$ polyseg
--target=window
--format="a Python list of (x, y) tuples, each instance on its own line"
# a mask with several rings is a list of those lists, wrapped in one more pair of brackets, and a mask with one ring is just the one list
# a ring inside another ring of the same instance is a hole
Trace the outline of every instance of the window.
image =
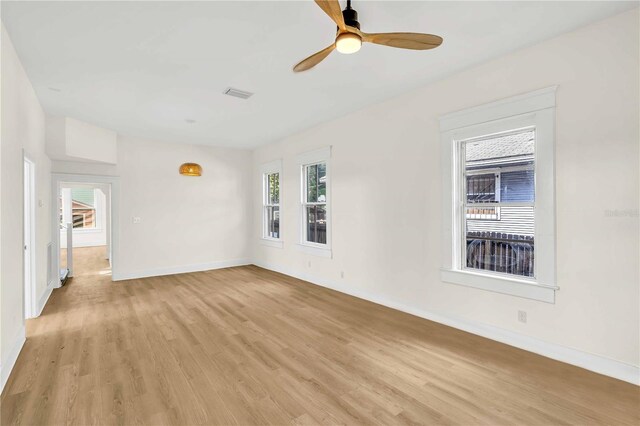
[(263, 204), (262, 219), (263, 223), (262, 238), (264, 244), (280, 248), (282, 248), (281, 233), (281, 212), (280, 207), (281, 193), (280, 188), (281, 166), (281, 161), (278, 160), (262, 166), (262, 206)]
[(445, 253), (441, 277), (443, 281), (552, 303), (555, 299), (555, 268), (554, 139), (555, 88), (549, 88), (441, 117), (444, 169), (443, 180), (443, 195), (445, 207), (443, 242)]
[(71, 190), (71, 194), (73, 229), (91, 229), (96, 228), (96, 197), (94, 189), (85, 189), (75, 188)]
[(327, 201), (326, 194), (327, 190), (326, 185), (326, 164), (325, 162), (303, 166), (304, 183), (303, 198), (303, 221), (305, 229), (304, 237), (304, 241), (316, 244), (327, 244)]
[(264, 235), (267, 238), (279, 239), (280, 235), (279, 226), (280, 219), (279, 202), (279, 173), (269, 173), (264, 175), (265, 179), (265, 209), (264, 216), (265, 220)]
[[(71, 221), (73, 229), (98, 229), (97, 204), (97, 200), (96, 189), (90, 188), (74, 188), (65, 193), (70, 195), (71, 211)], [(65, 225), (64, 222), (63, 206), (66, 201), (63, 195), (60, 199), (60, 209), (59, 207), (61, 225)]]
[(298, 157), (301, 173), (301, 246), (306, 247), (305, 251), (318, 255), (330, 257), (330, 216), (329, 212), (330, 194), (329, 180), (330, 176), (329, 167), (330, 148), (327, 148), (303, 154)]
[(460, 236), (464, 240), (460, 243), (463, 248), (463, 268), (527, 277), (535, 277), (535, 248), (534, 241), (535, 219), (535, 190), (534, 186), (535, 154), (535, 132), (533, 128), (528, 128), (506, 133), (459, 141), (459, 151), (464, 158), (464, 179), (460, 181), (465, 184), (465, 188), (459, 188), (467, 194), (463, 199), (464, 223)]

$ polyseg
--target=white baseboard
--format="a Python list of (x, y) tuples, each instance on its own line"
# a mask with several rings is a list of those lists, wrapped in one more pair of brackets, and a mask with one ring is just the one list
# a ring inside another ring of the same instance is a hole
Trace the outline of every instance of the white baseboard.
[(117, 281), (150, 277), (159, 276), (180, 274), (184, 273), (197, 272), (217, 269), (247, 265), (252, 263), (249, 259), (236, 259), (234, 260), (217, 261), (205, 263), (180, 266), (165, 268), (161, 268), (137, 271), (123, 272), (114, 272), (112, 277), (113, 281)]
[(424, 310), (391, 300), (383, 296), (344, 284), (321, 278), (265, 262), (255, 261), (253, 263), (257, 266), (290, 276), (378, 304), (436, 322), (531, 352), (553, 359), (634, 384), (640, 386), (640, 367), (582, 351), (572, 348), (548, 342), (497, 327), (447, 315)]
[(1, 361), (0, 368), (0, 393), (3, 390), (5, 385), (16, 362), (20, 352), (26, 340), (26, 331), (23, 325), (15, 338), (11, 349)]
[(40, 316), (51, 294), (55, 284), (55, 280), (49, 283), (49, 284), (43, 293), (38, 302), (37, 308), (37, 312), (36, 316)]
[[(84, 242), (74, 241), (73, 244), (73, 248), (97, 247), (106, 246), (106, 242), (103, 241), (99, 242), (94, 242), (88, 241), (90, 242)], [(66, 244), (63, 246), (61, 246), (61, 249), (67, 249)], [(66, 235), (63, 237), (66, 238)]]

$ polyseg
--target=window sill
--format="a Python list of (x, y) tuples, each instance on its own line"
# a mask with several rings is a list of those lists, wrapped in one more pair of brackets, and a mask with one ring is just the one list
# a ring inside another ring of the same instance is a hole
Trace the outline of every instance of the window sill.
[(446, 269), (441, 269), (441, 280), (445, 282), (485, 290), (544, 302), (554, 304), (555, 302), (555, 292), (559, 287), (538, 284), (531, 281), (513, 278), (494, 276), (466, 271)]
[(261, 238), (259, 243), (265, 246), (277, 248), (282, 249), (284, 244), (285, 243), (281, 240), (277, 239)]
[[(97, 233), (101, 233), (103, 229), (99, 228), (73, 228), (73, 233), (86, 234)], [(61, 228), (61, 232), (66, 232), (66, 230)]]
[(315, 256), (328, 258), (332, 258), (332, 250), (329, 248), (314, 246), (298, 243), (297, 246), (298, 250), (303, 252), (307, 254), (310, 254)]

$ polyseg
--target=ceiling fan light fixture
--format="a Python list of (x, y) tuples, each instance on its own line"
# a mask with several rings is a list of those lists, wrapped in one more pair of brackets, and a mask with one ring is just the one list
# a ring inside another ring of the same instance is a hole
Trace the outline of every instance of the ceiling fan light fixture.
[(356, 34), (352, 33), (342, 33), (337, 36), (335, 44), (337, 51), (344, 54), (350, 54), (355, 53), (360, 50), (362, 43), (361, 37)]
[(334, 49), (344, 54), (351, 54), (359, 51), (363, 42), (404, 49), (417, 50), (427, 50), (435, 48), (441, 45), (443, 41), (442, 37), (430, 34), (406, 32), (374, 33), (366, 33), (361, 31), (357, 12), (351, 6), (351, 0), (347, 0), (347, 9), (341, 10), (340, 0), (315, 0), (316, 5), (330, 18), (337, 27), (337, 36), (332, 44), (299, 62), (293, 67), (293, 71), (297, 73), (309, 70), (317, 65), (331, 54)]

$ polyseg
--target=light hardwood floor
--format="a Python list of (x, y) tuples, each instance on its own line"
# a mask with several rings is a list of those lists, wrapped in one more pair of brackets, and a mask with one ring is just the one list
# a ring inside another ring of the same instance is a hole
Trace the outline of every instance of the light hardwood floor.
[[(625, 383), (259, 268), (250, 266), (221, 270), (111, 283), (109, 274), (79, 274), (65, 287), (55, 290), (41, 317), (27, 322), (28, 339), (1, 398), (2, 425), (21, 424), (178, 424), (388, 424), (534, 424), (634, 424), (640, 424), (640, 388)], [(93, 269), (105, 271), (99, 255)]]
[[(87, 247), (74, 248), (73, 251), (74, 263), (73, 267), (74, 271), (74, 276), (101, 275), (110, 275), (110, 266), (107, 257), (107, 245), (103, 246)], [(61, 249), (60, 254), (60, 263), (61, 268), (66, 268), (67, 254), (67, 249)]]

